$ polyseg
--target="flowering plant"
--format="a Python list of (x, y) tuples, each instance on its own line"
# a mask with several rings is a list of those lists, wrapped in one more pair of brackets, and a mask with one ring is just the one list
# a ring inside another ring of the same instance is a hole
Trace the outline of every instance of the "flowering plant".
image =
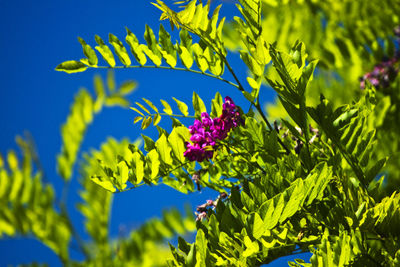
[(222, 113), (220, 117), (211, 119), (208, 113), (204, 112), (201, 115), (201, 121), (196, 119), (193, 125), (189, 126), (190, 134), (192, 135), (190, 139), (193, 143), (186, 142), (185, 145), (187, 149), (183, 155), (191, 161), (196, 161), (201, 162), (205, 159), (207, 160), (212, 158), (217, 146), (217, 140), (222, 140), (226, 138), (231, 129), (240, 125), (244, 124), (240, 114), (238, 108), (230, 97), (225, 97), (225, 102), (223, 105)]
[[(400, 266), (400, 192), (399, 147), (400, 81), (396, 65), (398, 52), (392, 30), (400, 20), (400, 7), (397, 0), (367, 1), (291, 1), (239, 0), (238, 9), (240, 16), (226, 26), (220, 16), (220, 6), (211, 13), (212, 1), (175, 1), (183, 8), (178, 12), (160, 0), (152, 4), (162, 11), (161, 20), (168, 19), (172, 28), (179, 30), (179, 40), (171, 42), (171, 36), (161, 24), (157, 39), (152, 29), (146, 25), (143, 44), (128, 28), (124, 44), (114, 35), (110, 34), (109, 42), (114, 52), (96, 35), (96, 52), (83, 39), (79, 39), (86, 59), (62, 62), (56, 69), (70, 73), (84, 71), (91, 68), (159, 68), (196, 73), (229, 85), (237, 91), (249, 108), (246, 114), (228, 96), (223, 100), (218, 91), (211, 101), (211, 112), (207, 112), (206, 106), (197, 93), (193, 93), (191, 115), (187, 104), (173, 97), (180, 113), (175, 113), (167, 101), (161, 100), (163, 110), (146, 98), (131, 107), (138, 115), (133, 121), (145, 129), (154, 124), (159, 134), (153, 139), (143, 135), (144, 146), (110, 140), (100, 149), (87, 156), (82, 168), (85, 190), (81, 212), (85, 215), (86, 227), (93, 241), (90, 246), (80, 245), (86, 259), (78, 263), (69, 259), (68, 247), (71, 236), (80, 241), (69, 224), (65, 209), (53, 209), (52, 193), (45, 191), (39, 205), (26, 205), (28, 197), (20, 198), (16, 188), (10, 195), (0, 186), (1, 196), (7, 210), (4, 221), (0, 221), (0, 231), (27, 233), (30, 228), (28, 218), (37, 217), (39, 222), (30, 230), (57, 253), (65, 264), (116, 266), (160, 265), (177, 266), (260, 266), (282, 257), (301, 254), (302, 258), (289, 262), (289, 266)], [(124, 239), (108, 243), (108, 211), (113, 193), (122, 193), (142, 186), (165, 184), (182, 193), (194, 193), (203, 188), (215, 192), (216, 197), (197, 207), (195, 220), (192, 214), (184, 218), (175, 211), (165, 214), (163, 219), (150, 222)], [(95, 113), (113, 97), (125, 104), (126, 86), (109, 96), (99, 88), (95, 101), (86, 91), (80, 94), (63, 131), (65, 143), (58, 159), (58, 170), (64, 181), (69, 182), (82, 136)], [(29, 164), (19, 165), (11, 152), (6, 169), (0, 159), (0, 179), (29, 182), (32, 169)], [(239, 51), (240, 58), (247, 68), (241, 76), (227, 55), (232, 51)], [(174, 245), (170, 244), (163, 262), (156, 262), (155, 255), (166, 249), (159, 243), (180, 234)], [(265, 109), (260, 99), (269, 89), (274, 91), (279, 102)], [(9, 225), (10, 208), (17, 214), (14, 220), (28, 222), (19, 228)], [(158, 124), (164, 116), (171, 118), (172, 126), (165, 130)], [(48, 224), (46, 217), (58, 222), (45, 232), (42, 226)], [(180, 237), (195, 229), (195, 238)], [(185, 127), (185, 118), (195, 119), (193, 125)], [(107, 66), (99, 65), (98, 54), (102, 56)], [(35, 193), (44, 191), (39, 180)], [(31, 161), (27, 148), (25, 163)], [(116, 66), (115, 54), (122, 65)]]

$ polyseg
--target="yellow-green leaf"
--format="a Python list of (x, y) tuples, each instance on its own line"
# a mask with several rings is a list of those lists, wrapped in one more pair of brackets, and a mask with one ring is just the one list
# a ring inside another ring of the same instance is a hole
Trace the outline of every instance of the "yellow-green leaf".
[(171, 150), (171, 148), (168, 143), (167, 140), (166, 136), (164, 134), (157, 140), (155, 145), (158, 152), (162, 161), (169, 165), (173, 164), (172, 163)]
[(134, 103), (139, 106), (141, 109), (142, 107), (142, 111), (143, 109), (146, 113), (151, 114), (148, 109), (141, 104), (142, 103), (136, 102)]
[(134, 118), (134, 124), (135, 124), (143, 119), (143, 117), (138, 116)]
[(164, 107), (163, 111), (169, 115), (172, 115), (173, 113), (173, 112), (170, 106), (167, 101), (160, 99), (162, 100), (160, 100), (162, 104)]
[(145, 98), (142, 98), (144, 102), (145, 101), (157, 114), (158, 112), (158, 110), (156, 106), (149, 100)]
[(146, 46), (141, 44), (140, 46), (142, 50), (147, 56), (156, 66), (160, 66), (162, 62), (162, 60), (161, 56), (156, 53), (154, 53), (154, 51), (150, 49)]
[(137, 83), (134, 81), (126, 81), (121, 85), (119, 89), (119, 93), (122, 95), (127, 95), (134, 91), (137, 87)]
[(193, 63), (193, 59), (192, 54), (188, 51), (186, 47), (182, 46), (179, 46), (178, 48), (179, 55), (183, 65), (188, 69), (190, 69), (192, 67)]
[(130, 46), (131, 52), (134, 56), (138, 63), (142, 65), (145, 65), (147, 61), (147, 59), (138, 41), (136, 36), (127, 28), (126, 27), (127, 34), (126, 39), (125, 39), (129, 46)]
[(119, 177), (119, 181), (118, 179), (119, 186), (122, 190), (126, 188), (126, 182), (128, 181), (129, 175), (129, 171), (128, 166), (127, 166), (125, 161), (122, 161), (118, 163)]
[(81, 62), (79, 61), (72, 60), (70, 61), (66, 61), (58, 65), (55, 69), (57, 71), (63, 71), (67, 73), (71, 73), (82, 72), (86, 70), (87, 68), (87, 66)]
[(131, 61), (126, 49), (120, 40), (114, 35), (110, 33), (109, 36), (109, 40), (110, 44), (114, 47), (114, 50), (117, 55), (122, 63), (123, 64), (126, 66), (127, 66), (131, 65)]
[(114, 67), (116, 63), (115, 62), (114, 56), (110, 49), (98, 35), (95, 35), (95, 39), (98, 44), (99, 45), (94, 48), (99, 51), (105, 61), (112, 67)]
[(141, 155), (137, 152), (135, 152), (133, 156), (133, 160), (135, 164), (135, 168), (136, 184), (140, 184), (144, 177), (144, 163), (141, 158)]
[(168, 137), (168, 141), (172, 148), (173, 153), (180, 162), (184, 162), (185, 160), (184, 153), (186, 149), (185, 146), (184, 142), (190, 139), (186, 139), (183, 138), (188, 134), (190, 135), (188, 130), (187, 128), (183, 126), (178, 126), (180, 127), (175, 127), (171, 133)]
[(145, 115), (140, 111), (136, 108), (135, 107), (131, 107), (129, 108), (133, 110), (144, 117)]
[(150, 163), (148, 166), (150, 167), (151, 173), (150, 179), (152, 179), (156, 178), (159, 172), (160, 161), (159, 160), (159, 155), (156, 150), (157, 149), (154, 149), (150, 151), (147, 156), (150, 161)]
[(150, 116), (149, 116), (143, 120), (141, 127), (143, 130), (149, 127), (152, 121), (152, 117)]
[(189, 115), (188, 108), (188, 107), (184, 102), (180, 101), (177, 99), (173, 97), (174, 100), (177, 104), (179, 109), (184, 116), (188, 116)]
[(81, 43), (84, 55), (87, 57), (88, 65), (92, 65), (95, 66), (98, 64), (98, 60), (97, 56), (95, 52), (90, 45), (89, 45), (80, 37), (78, 37), (78, 41)]
[(159, 113), (157, 113), (154, 115), (153, 122), (154, 127), (155, 126), (161, 121), (161, 117)]
[(192, 103), (193, 103), (193, 107), (195, 111), (195, 115), (196, 117), (200, 117), (202, 113), (207, 111), (205, 105), (203, 101), (198, 95), (197, 93), (193, 92)]
[(115, 192), (116, 190), (113, 184), (108, 180), (102, 180), (101, 177), (92, 177), (92, 181), (105, 189), (111, 192)]

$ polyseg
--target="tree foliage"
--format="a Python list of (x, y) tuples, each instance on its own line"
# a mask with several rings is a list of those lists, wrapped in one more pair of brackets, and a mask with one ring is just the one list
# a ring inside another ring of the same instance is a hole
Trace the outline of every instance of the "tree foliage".
[[(157, 140), (142, 134), (143, 150), (138, 142), (107, 140), (100, 149), (87, 153), (81, 166), (82, 200), (78, 208), (86, 218), (85, 226), (91, 238), (88, 242), (80, 242), (86, 260), (77, 263), (67, 255), (71, 237), (79, 240), (64, 208), (65, 202), (55, 203), (51, 186), (42, 182), (43, 171), (32, 167), (32, 149), (28, 142), (18, 139), (23, 153), (23, 163), (19, 164), (14, 152), (7, 154), (7, 164), (0, 159), (0, 197), (6, 208), (1, 212), (0, 235), (32, 235), (52, 248), (65, 264), (103, 266), (150, 266), (157, 265), (180, 266), (259, 266), (286, 255), (310, 251), (311, 259), (289, 262), (289, 266), (398, 266), (400, 261), (399, 230), (400, 219), (399, 116), (399, 100), (400, 86), (398, 71), (400, 30), (398, 26), (400, 6), (396, 1), (312, 1), (240, 0), (237, 6), (239, 16), (229, 23), (220, 17), (221, 6), (195, 1), (174, 1), (180, 8), (180, 12), (163, 1), (158, 0), (152, 4), (162, 11), (160, 19), (169, 21), (172, 30), (177, 29), (180, 40), (173, 41), (170, 33), (161, 25), (157, 37), (149, 26), (145, 25), (144, 44), (128, 28), (124, 44), (113, 34), (109, 34), (109, 46), (97, 34), (95, 50), (80, 37), (85, 59), (62, 62), (55, 70), (71, 73), (94, 68), (163, 68), (196, 73), (225, 82), (241, 92), (251, 108), (246, 113), (229, 98), (223, 98), (217, 91), (209, 106), (194, 92), (190, 105), (173, 97), (179, 113), (164, 99), (160, 105), (144, 97), (130, 108), (138, 114), (134, 119), (144, 129), (153, 125), (158, 131)], [(191, 215), (183, 216), (175, 210), (166, 212), (162, 219), (151, 220), (125, 238), (111, 241), (108, 231), (112, 194), (128, 191), (140, 186), (165, 184), (185, 194), (207, 187), (219, 193), (219, 197), (197, 207), (196, 220)], [(62, 129), (63, 147), (58, 159), (59, 174), (67, 184), (71, 178), (82, 138), (94, 115), (107, 105), (130, 106), (125, 98), (136, 86), (131, 81), (116, 89), (111, 76), (107, 92), (101, 79), (95, 77), (96, 94), (94, 98), (84, 89), (78, 93), (68, 118)], [(241, 81), (227, 55), (237, 51), (248, 69), (246, 81)], [(276, 92), (278, 103), (267, 105), (265, 113), (259, 95), (270, 88)], [(166, 130), (158, 125), (163, 116), (171, 119), (172, 127)], [(163, 241), (179, 234), (177, 245), (166, 247)], [(187, 242), (182, 236), (196, 229), (194, 242)], [(189, 148), (208, 156), (189, 158)], [(180, 118), (195, 119), (193, 126), (184, 125)], [(220, 129), (217, 123), (222, 123), (228, 130)], [(99, 54), (107, 65), (100, 65)]]

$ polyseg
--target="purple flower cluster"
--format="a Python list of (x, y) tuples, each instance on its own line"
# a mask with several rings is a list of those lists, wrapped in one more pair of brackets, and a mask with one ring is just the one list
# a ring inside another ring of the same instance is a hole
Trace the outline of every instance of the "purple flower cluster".
[(215, 118), (211, 118), (208, 113), (204, 112), (201, 115), (201, 121), (196, 119), (193, 125), (189, 126), (189, 130), (192, 135), (190, 139), (192, 143), (188, 142), (185, 143), (187, 149), (183, 155), (191, 161), (196, 161), (201, 162), (206, 159), (210, 159), (213, 157), (214, 149), (217, 146), (216, 141), (225, 139), (231, 129), (243, 124), (243, 120), (240, 115), (238, 108), (230, 97), (225, 97), (223, 107), (222, 116)]
[[(378, 89), (385, 88), (389, 87), (390, 83), (393, 82), (397, 75), (399, 70), (394, 66), (400, 59), (400, 51), (397, 51), (395, 56), (393, 58), (384, 60), (378, 64), (374, 66), (374, 69), (370, 72), (367, 73), (360, 78), (360, 85), (361, 89), (365, 89), (365, 81), (367, 80)], [(394, 29), (394, 33), (397, 39), (397, 41), (400, 45), (400, 25)]]
[(399, 70), (395, 68), (395, 64), (399, 59), (398, 55), (395, 57), (384, 61), (376, 65), (372, 71), (365, 74), (360, 80), (360, 86), (363, 90), (365, 87), (365, 81), (367, 80), (373, 85), (377, 88), (385, 88), (389, 87), (390, 83), (394, 80), (397, 75), (398, 71)]

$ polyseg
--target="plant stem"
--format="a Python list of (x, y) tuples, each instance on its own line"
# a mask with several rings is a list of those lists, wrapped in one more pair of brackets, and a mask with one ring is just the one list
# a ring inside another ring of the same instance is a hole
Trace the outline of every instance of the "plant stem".
[(258, 101), (256, 102), (258, 103), (254, 103), (254, 105), (261, 116), (267, 125), (271, 132), (275, 132), (277, 136), (277, 139), (280, 145), (285, 149), (286, 153), (286, 154), (290, 154), (290, 151), (283, 142), (278, 135), (278, 134), (273, 128), (266, 117), (261, 108)]
[[(158, 113), (159, 115), (173, 117), (191, 118), (196, 119), (196, 117), (194, 116), (188, 115), (188, 116), (177, 114), (172, 114), (162, 113)], [(150, 116), (154, 116), (157, 114), (150, 114), (147, 116), (146, 117)]]
[(91, 257), (89, 252), (85, 246), (84, 247), (84, 242), (81, 238), (76, 231), (68, 214), (67, 208), (66, 208), (65, 204), (62, 203), (60, 206), (61, 214), (66, 220), (68, 226), (71, 232), (77, 243), (79, 249), (85, 256), (89, 261)]
[(239, 89), (240, 91), (240, 86), (219, 76), (204, 72), (191, 69), (178, 67), (159, 66), (153, 65), (155, 66), (149, 65), (133, 65), (131, 66), (116, 66), (112, 67), (106, 66), (101, 66), (93, 67), (91, 68), (110, 69), (127, 69), (140, 68), (159, 69), (174, 70), (192, 72), (192, 73), (201, 74), (224, 82)]

